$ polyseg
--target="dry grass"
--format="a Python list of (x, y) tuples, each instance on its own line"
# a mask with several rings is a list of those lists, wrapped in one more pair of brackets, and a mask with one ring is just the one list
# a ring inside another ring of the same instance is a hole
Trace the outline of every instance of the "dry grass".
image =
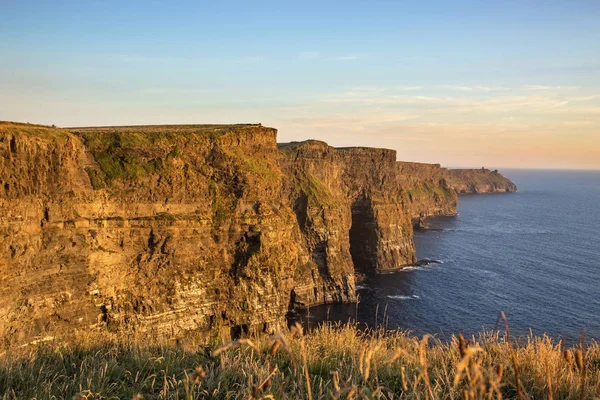
[(7, 399), (20, 398), (136, 399), (169, 398), (181, 399), (204, 398), (235, 399), (332, 399), (345, 398), (364, 399), (492, 399), (505, 398), (542, 399), (593, 399), (600, 394), (600, 349), (596, 343), (569, 348), (546, 337), (522, 337), (518, 345), (504, 333), (482, 333), (472, 338), (454, 337), (448, 342), (429, 337), (418, 338), (399, 331), (386, 332), (382, 330), (360, 331), (352, 324), (323, 326), (304, 336), (299, 329), (269, 337), (246, 338), (213, 348), (194, 347), (188, 348), (171, 344), (149, 344), (148, 340), (92, 334), (70, 340), (70, 344), (46, 343), (7, 352), (0, 357), (0, 395)]

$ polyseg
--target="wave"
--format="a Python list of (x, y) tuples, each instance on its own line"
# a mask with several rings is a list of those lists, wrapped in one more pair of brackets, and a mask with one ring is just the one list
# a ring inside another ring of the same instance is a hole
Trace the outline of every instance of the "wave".
[(416, 264), (412, 265), (415, 266), (425, 266), (435, 264), (443, 264), (443, 261), (438, 259), (428, 258), (422, 258), (424, 259), (419, 259)]
[(387, 297), (391, 299), (400, 300), (416, 300), (420, 299), (420, 296), (416, 295), (388, 295)]
[(427, 266), (408, 266), (404, 267), (400, 270), (397, 272), (405, 272), (418, 271), (426, 269)]
[(409, 265), (400, 267), (397, 269), (378, 272), (376, 274), (383, 275), (396, 274), (396, 273), (413, 271), (426, 270), (431, 269), (434, 265), (439, 264), (444, 264), (444, 260), (434, 259), (429, 259), (425, 258), (420, 260), (414, 265)]
[(369, 289), (369, 287), (365, 285), (361, 285), (359, 284), (355, 286), (355, 289), (358, 290), (364, 290)]
[(550, 230), (543, 230), (523, 228), (514, 228), (492, 227), (477, 227), (475, 228), (452, 228), (444, 229), (444, 232), (461, 232), (468, 233), (485, 234), (483, 235), (492, 234), (520, 235), (551, 235), (557, 233)]
[(523, 228), (517, 228), (513, 229), (509, 228), (495, 228), (491, 230), (494, 233), (508, 234), (525, 235), (543, 235), (554, 234), (554, 232), (550, 230), (543, 230)]
[(444, 262), (443, 260), (432, 259), (430, 260), (420, 260), (422, 264), (418, 265), (412, 265), (406, 266), (397, 271), (400, 272), (405, 272), (416, 271), (427, 270), (431, 269), (434, 265), (441, 264), (445, 263)]

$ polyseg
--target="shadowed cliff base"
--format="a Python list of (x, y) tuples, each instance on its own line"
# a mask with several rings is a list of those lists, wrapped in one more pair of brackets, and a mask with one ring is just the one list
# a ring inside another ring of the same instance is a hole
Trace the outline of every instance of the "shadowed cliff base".
[(374, 214), (371, 202), (368, 200), (358, 200), (352, 204), (351, 208), (352, 220), (351, 228), (349, 233), (350, 249), (355, 270), (364, 273), (376, 270), (376, 261), (374, 258), (378, 244), (378, 240)]
[(21, 343), (76, 330), (119, 330), (132, 328), (166, 337), (182, 337), (192, 332), (208, 339), (219, 336), (230, 337), (246, 332), (273, 331), (284, 325), (287, 309), (331, 302), (352, 302), (356, 300), (354, 258), (363, 256), (368, 271), (396, 269), (416, 262), (411, 220), (422, 215), (447, 215), (455, 213), (457, 195), (448, 185), (442, 167), (397, 163), (395, 150), (363, 148), (336, 149), (318, 140), (277, 146), (275, 129), (256, 124), (228, 125), (175, 125), (75, 128), (64, 129), (37, 125), (0, 122), (0, 316), (0, 334), (6, 343)]

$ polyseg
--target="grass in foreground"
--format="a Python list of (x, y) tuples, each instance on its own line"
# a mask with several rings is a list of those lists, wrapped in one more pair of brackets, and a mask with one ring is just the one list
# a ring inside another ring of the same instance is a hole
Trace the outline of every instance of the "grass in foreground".
[(131, 399), (191, 399), (200, 398), (233, 399), (335, 399), (341, 398), (396, 399), (491, 399), (503, 398), (593, 399), (600, 394), (600, 349), (596, 342), (586, 346), (581, 345), (568, 349), (546, 337), (528, 337), (518, 346), (508, 337), (495, 333), (484, 333), (466, 340), (460, 336), (444, 342), (430, 337), (418, 338), (399, 331), (386, 332), (382, 330), (360, 331), (352, 324), (323, 326), (307, 335), (302, 335), (299, 329), (273, 336), (241, 339), (214, 349), (202, 348), (188, 349), (170, 344), (150, 344), (143, 340), (111, 337), (95, 334), (75, 339), (69, 344), (46, 343), (0, 355), (0, 395), (5, 399), (22, 398)]

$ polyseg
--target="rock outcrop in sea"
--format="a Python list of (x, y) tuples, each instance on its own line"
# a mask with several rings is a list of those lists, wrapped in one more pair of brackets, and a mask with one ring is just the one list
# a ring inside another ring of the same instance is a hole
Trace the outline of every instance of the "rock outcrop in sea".
[(6, 343), (19, 343), (85, 329), (135, 329), (175, 338), (191, 334), (203, 337), (236, 336), (252, 330), (273, 331), (281, 326), (289, 309), (331, 302), (355, 302), (355, 272), (394, 270), (417, 262), (412, 236), (414, 219), (437, 215), (452, 215), (456, 212), (457, 192), (515, 191), (514, 185), (500, 174), (484, 170), (447, 170), (437, 165), (397, 162), (394, 150), (367, 148), (334, 148), (318, 140), (276, 145), (276, 130), (258, 125), (194, 125), (57, 129), (52, 127), (4, 122), (0, 126), (0, 335)]

